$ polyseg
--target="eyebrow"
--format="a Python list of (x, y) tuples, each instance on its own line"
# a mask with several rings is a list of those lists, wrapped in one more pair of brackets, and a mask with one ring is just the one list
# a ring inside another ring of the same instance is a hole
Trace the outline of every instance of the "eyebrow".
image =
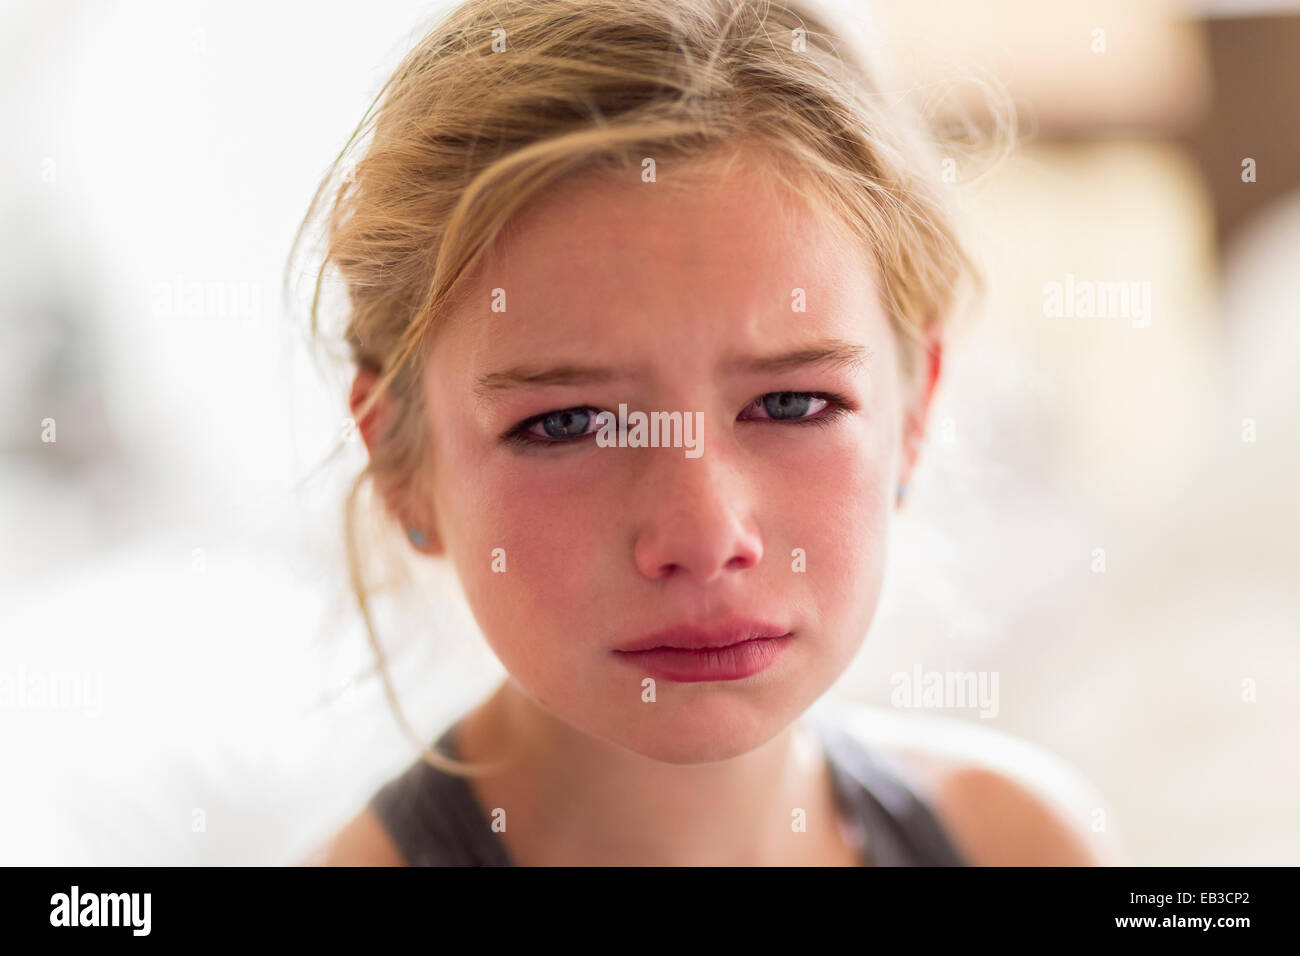
[[(872, 351), (866, 347), (836, 339), (826, 339), (786, 352), (766, 356), (744, 355), (731, 356), (721, 364), (721, 369), (728, 373), (775, 374), (817, 366), (839, 369), (859, 370), (870, 362)], [(529, 386), (601, 384), (633, 376), (615, 369), (566, 363), (552, 367), (521, 365), (484, 375), (477, 382), (474, 392), (480, 402), (492, 402), (506, 391)]]

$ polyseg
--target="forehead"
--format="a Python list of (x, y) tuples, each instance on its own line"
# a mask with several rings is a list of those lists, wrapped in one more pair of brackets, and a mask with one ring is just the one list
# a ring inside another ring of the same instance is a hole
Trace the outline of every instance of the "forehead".
[[(737, 167), (730, 176), (692, 172), (670, 185), (642, 182), (638, 175), (572, 178), (548, 189), (517, 214), (479, 264), (463, 298), (435, 339), (432, 357), (445, 374), (478, 375), (484, 367), (545, 358), (596, 356), (614, 362), (670, 360), (678, 367), (736, 351), (766, 351), (831, 335), (850, 341), (868, 341), (885, 326), (866, 250), (835, 218), (806, 204), (761, 166)], [(492, 311), (493, 299), (504, 300), (505, 311)], [(658, 177), (672, 176), (674, 170), (660, 166)]]

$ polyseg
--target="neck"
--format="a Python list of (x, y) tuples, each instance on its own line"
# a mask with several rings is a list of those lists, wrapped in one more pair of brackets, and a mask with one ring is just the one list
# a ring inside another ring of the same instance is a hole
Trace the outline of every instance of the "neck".
[[(501, 835), (515, 863), (522, 865), (815, 865), (844, 854), (845, 845), (824, 753), (812, 729), (798, 720), (758, 747), (734, 758), (697, 764), (673, 764), (654, 760), (573, 728), (542, 708), (508, 678), (489, 698), (464, 717), (459, 730), (461, 757), (469, 762), (504, 761), (502, 771), (470, 781), (476, 797), (488, 815), (498, 806), (505, 811), (506, 829)], [(796, 807), (803, 810), (804, 828), (796, 829)]]

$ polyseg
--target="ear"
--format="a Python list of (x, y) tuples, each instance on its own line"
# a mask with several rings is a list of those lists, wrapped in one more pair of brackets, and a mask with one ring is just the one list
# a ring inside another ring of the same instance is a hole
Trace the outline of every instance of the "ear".
[[(444, 551), (434, 511), (420, 495), (412, 493), (412, 488), (420, 488), (420, 482), (416, 481), (398, 484), (394, 483), (378, 489), (383, 496), (387, 511), (400, 524), (403, 535), (416, 550), (429, 555), (440, 555)], [(373, 456), (376, 446), (395, 421), (396, 415), (389, 393), (385, 391), (376, 401), (371, 409), (357, 424), (369, 454)], [(381, 378), (380, 370), (375, 366), (362, 363), (359, 367), (350, 392), (349, 407), (354, 418)], [(413, 528), (423, 536), (422, 542), (417, 544), (408, 533)]]
[[(373, 454), (377, 438), (391, 422), (391, 409), (386, 396), (382, 396), (363, 419), (357, 420), (357, 425), (369, 453)], [(380, 378), (379, 370), (372, 365), (362, 364), (358, 369), (349, 398), (349, 407), (354, 419)]]
[(908, 484), (920, 452), (926, 432), (930, 408), (941, 372), (944, 344), (944, 334), (939, 322), (931, 321), (924, 337), (925, 343), (924, 352), (918, 356), (916, 374), (906, 394), (902, 435), (902, 453), (898, 480), (900, 484)]

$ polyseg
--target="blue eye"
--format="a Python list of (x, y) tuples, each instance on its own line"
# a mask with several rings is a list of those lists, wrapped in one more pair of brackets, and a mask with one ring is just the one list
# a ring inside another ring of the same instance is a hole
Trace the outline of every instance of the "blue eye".
[[(796, 425), (829, 425), (834, 420), (857, 408), (850, 400), (838, 394), (819, 392), (774, 392), (761, 395), (743, 409), (742, 413), (752, 410), (763, 412), (756, 417), (740, 417), (739, 421), (767, 421)], [(573, 445), (599, 430), (599, 418), (602, 413), (589, 407), (579, 406), (544, 413), (521, 422), (501, 436), (506, 443), (524, 446)], [(534, 429), (541, 425), (541, 435)], [(817, 414), (813, 417), (807, 417), (810, 411)]]
[(780, 392), (765, 394), (746, 407), (761, 409), (769, 419), (780, 421), (793, 421), (802, 420), (814, 403), (821, 402), (819, 406), (812, 409), (815, 413), (830, 404), (828, 400), (814, 393), (800, 392)]
[(548, 412), (542, 416), (530, 420), (520, 427), (527, 436), (535, 425), (540, 425), (545, 437), (532, 434), (541, 443), (570, 443), (571, 439), (581, 437), (595, 417), (589, 413), (589, 409), (581, 407)]

